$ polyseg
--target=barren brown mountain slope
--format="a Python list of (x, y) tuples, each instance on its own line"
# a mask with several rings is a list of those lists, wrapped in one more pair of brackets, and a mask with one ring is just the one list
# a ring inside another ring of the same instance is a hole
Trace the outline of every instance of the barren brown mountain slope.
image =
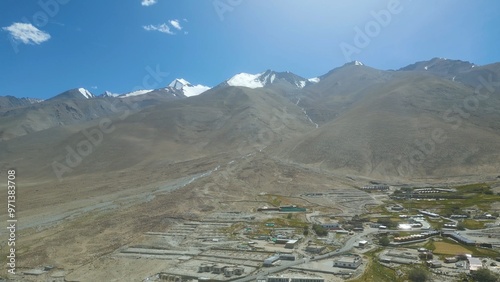
[[(302, 163), (319, 164), (326, 169), (342, 170), (369, 175), (407, 177), (438, 174), (442, 176), (468, 173), (497, 173), (497, 165), (500, 160), (500, 137), (498, 129), (500, 125), (500, 98), (492, 94), (488, 99), (477, 100), (477, 105), (470, 106), (471, 101), (475, 101), (474, 89), (459, 83), (426, 74), (417, 74), (397, 73), (390, 82), (370, 86), (357, 93), (364, 99), (354, 100), (341, 115), (309, 134), (301, 137), (282, 148), (291, 159)], [(333, 94), (332, 100), (339, 99)]]
[[(114, 200), (121, 199), (125, 205), (129, 202), (128, 197), (140, 197), (141, 201), (149, 199), (146, 192), (156, 191), (163, 192), (181, 187), (200, 177), (205, 176), (221, 165), (268, 147), (278, 146), (282, 141), (312, 129), (311, 125), (296, 106), (280, 96), (270, 91), (264, 92), (238, 88), (228, 88), (205, 96), (161, 105), (128, 116), (123, 119), (117, 118), (113, 121), (104, 119), (94, 123), (86, 123), (79, 126), (55, 128), (34, 133), (30, 135), (3, 142), (0, 152), (2, 169), (15, 168), (19, 171), (20, 184), (24, 187), (19, 193), (19, 204), (25, 207), (21, 213), (36, 219), (25, 227), (49, 224), (73, 215), (96, 209), (108, 209)], [(102, 126), (103, 120), (107, 126)]]

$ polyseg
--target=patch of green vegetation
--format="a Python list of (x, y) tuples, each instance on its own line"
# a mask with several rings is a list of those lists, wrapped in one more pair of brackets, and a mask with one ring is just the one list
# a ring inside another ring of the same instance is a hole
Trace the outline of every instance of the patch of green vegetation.
[(428, 218), (428, 220), (427, 221), (432, 228), (432, 229), (436, 230), (440, 230), (444, 225), (444, 223), (442, 219), (438, 219)]
[(477, 183), (475, 184), (469, 184), (455, 187), (455, 190), (456, 188), (458, 192), (467, 193), (490, 194), (488, 193), (491, 192), (491, 188), (488, 184), (484, 183)]
[(281, 200), (279, 198), (275, 197), (274, 196), (271, 200), (271, 204), (276, 207), (279, 207), (281, 204)]
[(383, 236), (379, 238), (379, 243), (383, 246), (388, 246), (390, 243), (390, 238), (389, 240), (388, 236)]
[(408, 273), (408, 279), (413, 282), (422, 282), (429, 281), (431, 277), (429, 272), (425, 269), (421, 267), (416, 267), (418, 268), (412, 268)]
[(365, 253), (369, 260), (366, 266), (365, 271), (361, 277), (353, 279), (347, 281), (354, 282), (372, 281), (383, 282), (388, 282), (399, 281), (395, 271), (391, 269), (386, 267), (379, 263), (376, 257), (376, 253), (380, 250), (376, 250)]
[(478, 206), (478, 208), (486, 210), (491, 208), (491, 204), (500, 201), (500, 196), (496, 195), (481, 194), (477, 194), (477, 195), (471, 197), (461, 202), (464, 207), (468, 207), (476, 205)]
[(366, 214), (363, 215), (369, 216), (373, 214), (390, 214), (385, 207), (388, 204), (384, 203), (383, 205), (373, 206), (367, 207), (368, 211)]
[(255, 236), (265, 234), (270, 234), (271, 230), (274, 228), (287, 227), (301, 229), (297, 232), (302, 233), (304, 229), (308, 224), (303, 217), (303, 215), (295, 214), (291, 215), (289, 214), (282, 217), (269, 218), (252, 226), (252, 231), (248, 234)]
[(324, 236), (328, 235), (328, 230), (321, 226), (322, 225), (317, 224), (313, 224), (313, 227), (312, 228), (317, 235), (320, 236)]
[(377, 223), (383, 225), (388, 227), (386, 228), (392, 229), (396, 228), (398, 225), (399, 221), (400, 221), (398, 217), (385, 217), (383, 218), (379, 218), (377, 219)]
[(483, 248), (469, 247), (465, 247), (471, 250), (473, 255), (483, 257), (496, 257), (500, 255), (500, 253), (497, 251), (491, 249)]
[[(452, 240), (447, 238), (443, 238), (442, 242), (446, 243), (460, 246), (468, 250), (473, 256), (482, 257), (496, 257), (500, 255), (500, 253), (497, 251), (490, 249), (485, 248), (481, 248), (470, 246), (462, 245)], [(435, 247), (432, 241), (432, 244), (428, 245), (423, 246), (431, 250), (435, 250)], [(429, 242), (431, 242), (430, 239)]]
[(423, 246), (423, 248), (425, 248), (432, 251), (435, 250), (434, 240), (430, 239), (432, 240), (428, 240)]
[(403, 207), (414, 210), (421, 209), (430, 209), (437, 210), (436, 212), (443, 215), (459, 214), (463, 214), (462, 209), (467, 207), (476, 206), (480, 209), (487, 210), (491, 208), (491, 204), (500, 201), (500, 195), (495, 195), (487, 183), (479, 183), (475, 184), (471, 184), (454, 187), (458, 191), (455, 193), (435, 194), (425, 195), (433, 199), (409, 200), (402, 200)]
[(481, 229), (485, 227), (485, 222), (481, 221), (479, 221), (471, 219), (466, 219), (461, 222), (464, 228), (469, 229)]
[(481, 282), (494, 282), (499, 281), (498, 279), (500, 278), (499, 275), (486, 268), (481, 268), (470, 275), (472, 276), (472, 277), (474, 281)]
[(303, 228), (307, 226), (308, 226), (308, 224), (303, 217), (301, 219), (302, 215), (294, 214), (290, 217), (289, 216), (290, 214), (287, 215), (287, 220), (286, 224), (291, 227), (298, 228)]

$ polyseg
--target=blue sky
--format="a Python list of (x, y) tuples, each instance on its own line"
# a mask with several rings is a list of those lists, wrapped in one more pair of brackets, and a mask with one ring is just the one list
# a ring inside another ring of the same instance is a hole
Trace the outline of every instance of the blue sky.
[(10, 95), (22, 97), (48, 98), (71, 88), (84, 87), (97, 95), (107, 90), (116, 93), (124, 93), (140, 88), (163, 87), (176, 78), (183, 78), (194, 84), (214, 86), (240, 72), (258, 73), (268, 69), (279, 71), (290, 71), (307, 78), (318, 76), (351, 60), (359, 60), (367, 65), (381, 69), (396, 69), (418, 61), (439, 57), (465, 60), (481, 65), (500, 61), (498, 46), (500, 39), (500, 1), (472, 0), (413, 1), (407, 0), (359, 1), (309, 0), (88, 0), (1, 0), (0, 5), (0, 96)]

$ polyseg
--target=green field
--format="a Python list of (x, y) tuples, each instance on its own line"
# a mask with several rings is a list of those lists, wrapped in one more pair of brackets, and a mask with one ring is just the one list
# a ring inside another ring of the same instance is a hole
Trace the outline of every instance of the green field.
[(489, 184), (485, 183), (477, 183), (454, 187), (458, 191), (451, 196), (450, 193), (431, 195), (437, 198), (442, 198), (442, 200), (431, 200), (425, 199), (406, 201), (408, 200), (402, 201), (402, 205), (406, 208), (410, 208), (414, 210), (421, 209), (429, 209), (438, 210), (437, 212), (444, 215), (462, 213), (462, 209), (469, 207), (475, 206), (480, 209), (486, 211), (490, 209), (492, 204), (500, 201), (500, 196), (493, 193)]
[(473, 256), (484, 257), (495, 257), (500, 256), (498, 252), (491, 249), (472, 247), (474, 246), (467, 246), (459, 244), (452, 240), (446, 238), (441, 241), (434, 242), (433, 240), (429, 240), (424, 246), (426, 248), (433, 251), (436, 254), (452, 255), (456, 255), (458, 253), (456, 252), (472, 254)]
[(463, 227), (467, 229), (481, 229), (485, 227), (485, 223), (484, 221), (480, 221), (471, 219), (464, 219), (462, 223)]

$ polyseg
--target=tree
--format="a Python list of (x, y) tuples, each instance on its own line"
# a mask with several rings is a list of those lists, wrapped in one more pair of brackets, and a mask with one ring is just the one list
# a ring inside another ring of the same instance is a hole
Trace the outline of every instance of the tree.
[(328, 230), (327, 230), (322, 226), (318, 224), (313, 224), (313, 229), (318, 236), (324, 236), (328, 235)]
[(408, 277), (410, 281), (415, 282), (424, 282), (429, 280), (429, 275), (427, 271), (421, 268), (414, 268), (410, 270)]
[(304, 226), (304, 228), (303, 235), (306, 236), (309, 234), (309, 230), (308, 226)]
[(470, 281), (469, 277), (467, 273), (461, 272), (457, 277), (459, 278), (455, 281), (460, 282), (465, 282)]
[(389, 236), (383, 236), (379, 239), (379, 243), (383, 246), (388, 246), (390, 242), (389, 238), (387, 237)]
[(476, 271), (470, 273), (474, 281), (481, 282), (497, 282), (498, 280), (498, 276), (487, 268), (481, 268)]
[(459, 222), (457, 225), (457, 230), (461, 230), (461, 231), (465, 230), (465, 226), (463, 222)]
[(392, 222), (390, 218), (380, 218), (377, 220), (377, 224), (378, 223), (382, 225), (387, 226), (389, 228), (394, 227), (394, 222)]

